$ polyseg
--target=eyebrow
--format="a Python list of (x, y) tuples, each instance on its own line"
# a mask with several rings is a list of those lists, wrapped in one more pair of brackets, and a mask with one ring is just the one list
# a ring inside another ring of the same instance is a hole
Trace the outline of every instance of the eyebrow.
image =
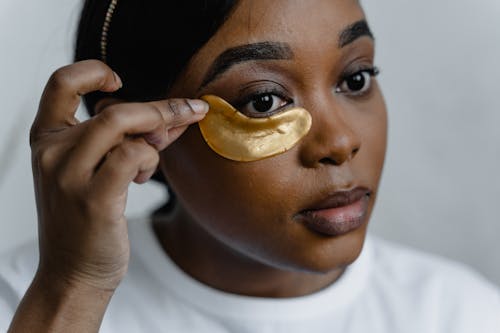
[[(206, 74), (199, 89), (204, 87), (235, 65), (246, 61), (265, 60), (291, 60), (294, 56), (292, 49), (288, 43), (280, 42), (266, 41), (255, 43), (247, 44), (230, 48), (226, 50), (217, 57), (212, 64)], [(338, 47), (342, 48), (352, 43), (360, 37), (367, 36), (374, 40), (374, 38), (366, 20), (360, 20), (346, 27), (339, 33), (338, 42)]]
[(239, 63), (248, 61), (259, 60), (288, 60), (293, 59), (294, 56), (291, 48), (287, 43), (266, 41), (238, 46), (228, 49), (218, 56), (211, 66), (204, 78), (201, 87), (205, 86), (233, 66)]
[(340, 32), (338, 42), (338, 48), (342, 48), (352, 43), (359, 38), (366, 36), (370, 37), (371, 39), (375, 39), (370, 29), (366, 20), (360, 20), (348, 26)]

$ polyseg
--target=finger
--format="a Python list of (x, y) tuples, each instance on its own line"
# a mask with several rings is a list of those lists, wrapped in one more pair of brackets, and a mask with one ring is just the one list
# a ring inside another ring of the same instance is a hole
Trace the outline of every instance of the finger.
[[(170, 99), (165, 101), (152, 102), (153, 106), (159, 110), (160, 110), (164, 121), (162, 125), (144, 135), (146, 141), (156, 147), (160, 151), (173, 141), (170, 135), (172, 129), (179, 127), (186, 127), (191, 124), (200, 120), (205, 116), (209, 109), (208, 105), (204, 100), (188, 99)], [(177, 135), (174, 140), (178, 137)]]
[(32, 169), (35, 174), (40, 175), (42, 178), (49, 177), (64, 164), (69, 151), (74, 148), (74, 144), (81, 136), (84, 128), (80, 126), (75, 126), (64, 131), (58, 131), (53, 133), (49, 136), (45, 136), (31, 145), (31, 151)]
[[(152, 144), (160, 151), (164, 149), (181, 135), (186, 129), (190, 125), (204, 118), (209, 109), (208, 105), (204, 100), (188, 99), (169, 99), (171, 100), (160, 101), (158, 107), (159, 109), (165, 108), (165, 112), (162, 113), (166, 125), (165, 129), (158, 129), (145, 135), (145, 139), (151, 144)], [(189, 109), (192, 115), (196, 115), (194, 119), (190, 117)], [(161, 103), (166, 103), (166, 105), (161, 106)]]
[(184, 125), (178, 127), (172, 128), (168, 130), (168, 142), (167, 146), (169, 145), (180, 137), (187, 129), (189, 125)]
[(162, 113), (169, 128), (176, 127), (182, 125), (186, 125), (192, 123), (190, 120), (190, 114), (200, 114), (204, 116), (209, 110), (209, 105), (205, 101), (197, 99), (187, 99), (183, 98), (181, 99), (169, 99), (157, 102), (153, 102), (153, 104), (157, 104), (159, 108), (164, 112)]
[(159, 154), (152, 146), (148, 144), (141, 138), (129, 139), (113, 149), (108, 155), (92, 179), (91, 184), (92, 191), (91, 196), (100, 202), (107, 203), (111, 200), (123, 197), (127, 190), (130, 183), (135, 180), (140, 181), (138, 182), (147, 180), (147, 175), (151, 175), (156, 171), (159, 161)]
[(106, 154), (116, 146), (123, 142), (126, 137), (132, 135), (143, 135), (156, 150), (162, 150), (170, 143), (168, 130), (173, 127), (185, 126), (200, 120), (205, 116), (208, 106), (205, 102), (199, 106), (187, 100), (171, 100), (161, 102), (116, 104), (107, 108), (86, 123), (86, 130), (74, 148), (69, 159), (69, 169), (78, 170), (85, 176), (92, 172)]
[(41, 98), (38, 112), (33, 125), (34, 132), (45, 129), (51, 129), (75, 124), (74, 115), (80, 103), (80, 97), (87, 93), (98, 90), (106, 92), (111, 92), (120, 88), (122, 84), (120, 78), (105, 64), (97, 60), (85, 60), (61, 68), (54, 72), (50, 78), (45, 88)]

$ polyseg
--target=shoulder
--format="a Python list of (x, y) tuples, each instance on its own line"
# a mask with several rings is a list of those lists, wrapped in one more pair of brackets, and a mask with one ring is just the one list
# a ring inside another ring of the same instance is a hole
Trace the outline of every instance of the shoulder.
[(35, 273), (38, 263), (38, 248), (37, 244), (34, 240), (19, 245), (5, 252), (0, 255), (0, 331), (6, 331), (13, 315), (20, 301), (31, 282)]
[[(478, 272), (466, 265), (440, 256), (412, 248), (376, 237), (372, 237), (373, 249), (373, 268), (375, 283), (385, 293), (385, 297), (395, 298), (397, 306), (406, 306), (429, 317), (434, 316), (434, 320), (444, 329), (455, 332), (491, 332), (492, 328), (500, 329), (500, 289)], [(405, 304), (403, 297), (407, 299)]]

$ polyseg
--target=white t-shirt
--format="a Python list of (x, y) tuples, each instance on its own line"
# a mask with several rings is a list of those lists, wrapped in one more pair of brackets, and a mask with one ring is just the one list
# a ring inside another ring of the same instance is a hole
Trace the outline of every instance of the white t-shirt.
[[(498, 288), (464, 266), (451, 261), (396, 245), (372, 236), (367, 237), (362, 254), (347, 270), (337, 282), (319, 292), (304, 297), (277, 299), (240, 296), (219, 291), (200, 283), (184, 273), (166, 256), (154, 235), (150, 223), (143, 221), (132, 221), (130, 225), (129, 236), (132, 244), (131, 259), (128, 272), (112, 299), (101, 327), (102, 333), (155, 332), (194, 332), (209, 333), (213, 332), (262, 333), (272, 332), (293, 333), (297, 332), (388, 333), (463, 333), (500, 333), (500, 292)], [(34, 242), (0, 257), (0, 331), (6, 331), (18, 303), (30, 283), (36, 268), (38, 255)]]

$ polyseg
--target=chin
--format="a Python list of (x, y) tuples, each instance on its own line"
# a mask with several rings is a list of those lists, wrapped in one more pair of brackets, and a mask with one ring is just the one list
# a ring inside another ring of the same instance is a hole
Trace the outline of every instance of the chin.
[(274, 257), (274, 260), (268, 261), (267, 264), (284, 270), (314, 274), (327, 274), (340, 269), (344, 269), (355, 261), (361, 253), (366, 235), (366, 227), (362, 227), (343, 236), (327, 236), (311, 233), (306, 237), (308, 241), (301, 241), (297, 246), (289, 245), (290, 248), (282, 254), (281, 258)]
[(318, 248), (316, 254), (306, 263), (304, 270), (312, 273), (325, 274), (340, 269), (344, 269), (355, 261), (361, 253), (365, 238), (365, 234), (360, 232), (356, 234), (341, 236), (335, 239), (328, 240), (325, 245), (320, 248)]

